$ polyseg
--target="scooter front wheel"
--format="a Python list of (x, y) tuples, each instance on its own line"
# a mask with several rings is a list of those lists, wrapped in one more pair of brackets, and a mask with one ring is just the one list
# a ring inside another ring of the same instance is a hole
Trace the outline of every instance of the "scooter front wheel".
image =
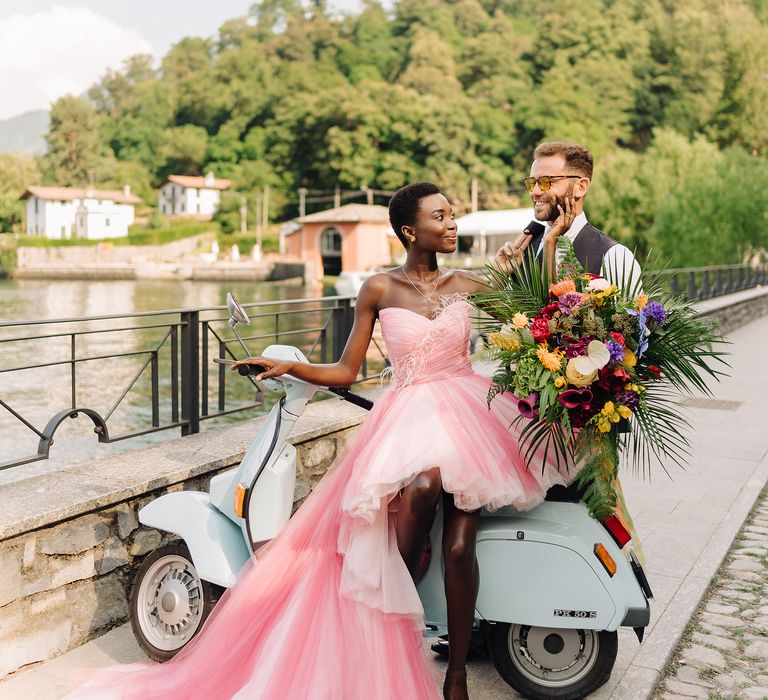
[(218, 599), (222, 589), (199, 578), (186, 544), (179, 542), (169, 544), (159, 548), (147, 556), (137, 571), (131, 592), (130, 603), (131, 626), (138, 644), (151, 659), (160, 662), (167, 661), (177, 654), (197, 633)]
[(607, 681), (610, 676), (617, 654), (617, 632), (583, 629), (547, 628), (503, 623), (497, 623), (491, 627), (488, 642), (492, 660), (498, 672), (507, 683), (525, 697), (537, 700), (574, 700), (588, 696)]

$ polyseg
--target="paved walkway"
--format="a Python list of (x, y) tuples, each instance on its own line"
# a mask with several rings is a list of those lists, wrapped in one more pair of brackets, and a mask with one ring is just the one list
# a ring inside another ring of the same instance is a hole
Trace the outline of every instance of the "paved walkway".
[(764, 492), (760, 502), (737, 537), (725, 563), (713, 580), (712, 585), (668, 666), (655, 696), (660, 700), (681, 700), (685, 698), (738, 698), (749, 700), (768, 698), (768, 568), (768, 492)]
[[(649, 481), (625, 468), (622, 478), (630, 510), (634, 515), (648, 563), (647, 570), (654, 593), (651, 625), (641, 646), (631, 630), (620, 630), (618, 658), (611, 679), (592, 698), (643, 699), (651, 697), (679, 641), (768, 478), (768, 364), (765, 360), (765, 349), (768, 345), (768, 317), (761, 318), (731, 333), (731, 373), (715, 389), (717, 400), (700, 398), (690, 402), (690, 417), (694, 427), (691, 464), (686, 471), (671, 467), (671, 479), (658, 469)], [(73, 669), (133, 661), (142, 658), (126, 625), (62, 656), (18, 673), (0, 683), (0, 700), (22, 699), (55, 700), (61, 697)], [(509, 700), (518, 696), (501, 681), (489, 661), (481, 658), (472, 660), (470, 687), (472, 700)], [(755, 561), (764, 564), (766, 560), (753, 557)]]

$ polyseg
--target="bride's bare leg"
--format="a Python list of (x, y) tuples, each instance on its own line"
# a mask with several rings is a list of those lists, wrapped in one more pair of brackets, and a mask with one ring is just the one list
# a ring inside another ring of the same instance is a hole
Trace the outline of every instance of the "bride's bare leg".
[(466, 680), (466, 662), (471, 639), (476, 599), (479, 585), (479, 571), (475, 553), (475, 546), (480, 510), (469, 513), (456, 508), (452, 494), (446, 493), (444, 499), (443, 552), (445, 567), (445, 584), (448, 618), (449, 661), (444, 684), (444, 697), (448, 700), (468, 700)]
[(442, 488), (439, 468), (435, 467), (421, 473), (409, 484), (403, 488), (396, 519), (396, 533), (399, 551), (411, 575), (415, 575), (419, 558), (433, 523)]

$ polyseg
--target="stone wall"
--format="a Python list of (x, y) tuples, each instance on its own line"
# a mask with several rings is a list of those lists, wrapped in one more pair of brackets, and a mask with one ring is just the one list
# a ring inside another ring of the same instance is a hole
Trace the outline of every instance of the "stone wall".
[[(207, 491), (210, 477), (238, 463), (243, 452), (237, 452), (202, 475), (177, 481), (162, 478), (163, 485), (122, 501), (82, 513), (57, 523), (46, 523), (0, 541), (0, 678), (26, 665), (54, 657), (127, 620), (129, 595), (134, 573), (143, 556), (175, 537), (140, 525), (136, 517), (139, 509), (162, 494), (185, 489)], [(357, 428), (362, 411), (338, 431), (317, 430), (313, 423), (328, 422), (316, 408), (307, 426), (294, 442), (298, 454), (295, 508), (304, 500)], [(118, 457), (89, 465), (91, 473), (100, 471), (108, 473)], [(149, 457), (169, 445), (136, 451)], [(259, 419), (249, 422), (248, 436), (253, 436)], [(190, 441), (202, 435), (173, 441), (191, 447)], [(339, 402), (316, 404), (327, 413), (331, 403), (338, 408)], [(20, 482), (33, 488), (40, 477)], [(222, 430), (237, 435), (236, 427)]]

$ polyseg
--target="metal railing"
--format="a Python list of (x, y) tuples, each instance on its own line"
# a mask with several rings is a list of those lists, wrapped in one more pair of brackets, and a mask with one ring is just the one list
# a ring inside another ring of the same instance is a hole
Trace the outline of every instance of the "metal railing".
[(674, 268), (666, 269), (661, 273), (670, 291), (674, 294), (682, 295), (690, 301), (700, 301), (749, 289), (768, 284), (768, 267), (765, 263), (757, 265), (730, 265), (684, 268)]
[[(228, 371), (222, 364), (212, 364), (213, 357), (236, 358), (230, 346), (237, 342), (229, 329), (225, 306), (88, 317), (0, 323), (0, 411), (39, 438), (35, 453), (0, 461), (0, 470), (47, 458), (58, 427), (67, 419), (83, 414), (92, 421), (99, 443), (110, 443), (177, 427), (184, 436), (199, 432), (202, 421), (260, 406), (263, 398), (256, 384), (241, 381), (227, 382)], [(269, 344), (281, 342), (297, 346), (314, 362), (332, 362), (339, 359), (352, 326), (354, 310), (352, 297), (328, 297), (242, 305), (250, 311), (252, 333), (242, 336), (255, 353)], [(146, 384), (142, 404), (149, 398), (145, 425), (129, 429), (114, 424), (116, 413), (142, 382)], [(376, 336), (371, 345), (372, 372), (366, 355), (357, 382), (378, 377), (387, 361)], [(93, 376), (89, 377), (89, 391), (84, 391), (85, 374), (95, 366), (100, 367), (96, 381), (107, 385), (94, 397)], [(54, 373), (37, 392), (29, 373)], [(60, 386), (57, 397), (51, 387), (56, 379), (61, 384), (61, 368), (67, 373), (66, 390)], [(13, 365), (17, 358), (45, 354), (43, 359)], [(49, 416), (44, 427), (35, 426), (43, 411)], [(110, 382), (122, 374), (117, 390)], [(122, 373), (109, 370), (121, 363)], [(102, 403), (106, 406), (97, 408), (90, 402)], [(5, 366), (4, 354), (13, 366)], [(110, 351), (110, 345), (119, 345), (119, 349)], [(128, 374), (125, 363), (132, 365)]]

